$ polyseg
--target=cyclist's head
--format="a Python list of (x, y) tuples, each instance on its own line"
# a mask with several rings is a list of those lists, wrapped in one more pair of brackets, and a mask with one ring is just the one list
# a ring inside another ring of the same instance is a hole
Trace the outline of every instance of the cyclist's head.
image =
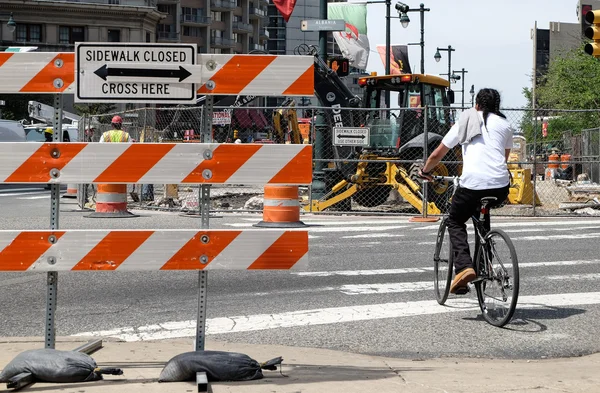
[(500, 104), (501, 100), (499, 92), (497, 90), (488, 88), (484, 88), (479, 91), (476, 98), (476, 103), (478, 107), (483, 113), (484, 123), (487, 127), (487, 118), (489, 113), (493, 113), (501, 117), (506, 118), (500, 111)]

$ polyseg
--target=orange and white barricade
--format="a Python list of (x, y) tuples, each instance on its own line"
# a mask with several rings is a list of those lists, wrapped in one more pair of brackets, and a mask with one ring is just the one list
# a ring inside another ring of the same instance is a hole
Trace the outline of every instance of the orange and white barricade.
[[(208, 230), (208, 209), (204, 209), (202, 230), (102, 230), (60, 230), (57, 215), (51, 214), (51, 230), (0, 230), (0, 271), (47, 271), (46, 348), (54, 348), (54, 317), (57, 305), (58, 271), (148, 271), (199, 270), (199, 299), (196, 350), (204, 348), (204, 336), (207, 271), (212, 269), (239, 270), (279, 270), (306, 269), (308, 261), (308, 232), (282, 229)], [(140, 144), (65, 142), (37, 143), (0, 143), (0, 183), (20, 183), (51, 184), (51, 205), (54, 210), (59, 204), (58, 184), (98, 184), (97, 214), (127, 217), (127, 184), (201, 184), (204, 200), (209, 199), (210, 184), (239, 184), (284, 187), (312, 184), (312, 145), (225, 144), (211, 143), (144, 143)], [(191, 85), (191, 97), (195, 100), (195, 93), (210, 95), (314, 96), (314, 56), (198, 54), (195, 44), (161, 44), (161, 51), (173, 51), (197, 54), (193, 62), (184, 64), (192, 81), (178, 82)], [(80, 47), (109, 46), (111, 52), (152, 45), (144, 43), (76, 43), (75, 53), (0, 53), (0, 94), (25, 93), (54, 94), (55, 115), (58, 120), (63, 94), (75, 94), (75, 102), (89, 102), (80, 94), (86, 78), (103, 78), (95, 72), (83, 72), (83, 68), (92, 66), (80, 52)], [(295, 219), (296, 209), (292, 212), (279, 214), (276, 219)], [(208, 123), (203, 131), (211, 130)]]

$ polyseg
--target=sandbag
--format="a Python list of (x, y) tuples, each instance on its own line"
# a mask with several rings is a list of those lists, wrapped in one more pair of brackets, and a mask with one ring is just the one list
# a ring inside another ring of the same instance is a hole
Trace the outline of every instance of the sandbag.
[(281, 357), (270, 360), (262, 364), (244, 354), (231, 352), (217, 351), (195, 351), (184, 353), (176, 356), (169, 360), (161, 372), (159, 378), (159, 382), (168, 382), (195, 381), (197, 372), (206, 372), (208, 381), (210, 382), (227, 381), (243, 381), (259, 379), (263, 378), (262, 369), (276, 370), (276, 365), (284, 361)]
[(98, 368), (96, 363), (93, 358), (84, 353), (75, 351), (63, 351), (52, 349), (36, 349), (22, 352), (13, 359), (4, 369), (0, 375), (0, 382), (7, 382), (16, 375), (23, 373), (31, 373), (36, 380), (43, 382), (52, 382), (61, 383), (95, 381), (103, 379), (102, 374), (123, 375), (122, 369), (108, 368)]

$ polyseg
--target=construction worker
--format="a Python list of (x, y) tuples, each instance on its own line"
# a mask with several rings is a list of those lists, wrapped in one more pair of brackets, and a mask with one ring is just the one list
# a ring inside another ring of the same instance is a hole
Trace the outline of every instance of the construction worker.
[[(45, 140), (47, 142), (53, 142), (53, 128), (51, 127), (47, 127), (44, 132)], [(68, 132), (63, 132), (63, 142), (70, 142), (70, 138)]]
[(122, 118), (116, 114), (112, 119), (111, 123), (113, 128), (114, 129), (104, 132), (102, 135), (99, 142), (101, 143), (106, 142), (131, 142), (130, 134), (122, 130)]

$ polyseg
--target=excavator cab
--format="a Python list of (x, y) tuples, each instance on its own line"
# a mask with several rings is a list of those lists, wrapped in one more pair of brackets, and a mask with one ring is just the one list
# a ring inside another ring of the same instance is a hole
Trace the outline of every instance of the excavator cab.
[(402, 150), (423, 145), (421, 136), (424, 131), (424, 106), (437, 107), (428, 109), (428, 132), (436, 134), (443, 137), (451, 127), (453, 121), (453, 117), (449, 107), (453, 100), (453, 93), (448, 94), (449, 83), (445, 80), (436, 76), (419, 74), (400, 74), (402, 75), (369, 76), (361, 77), (357, 83), (364, 89), (362, 103), (364, 108), (380, 108), (385, 107), (385, 94), (389, 90), (392, 101), (397, 94), (397, 105), (393, 105), (391, 110), (366, 112), (365, 126), (371, 127), (371, 148), (375, 149), (388, 148)]

